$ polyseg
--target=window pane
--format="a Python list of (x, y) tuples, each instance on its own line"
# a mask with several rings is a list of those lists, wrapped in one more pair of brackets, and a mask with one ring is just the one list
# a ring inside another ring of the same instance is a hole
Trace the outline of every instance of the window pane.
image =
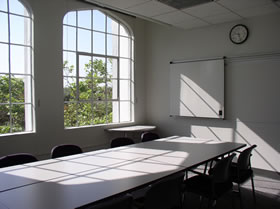
[(76, 82), (76, 78), (68, 77), (64, 77), (64, 101), (74, 101), (76, 100), (77, 88)]
[(121, 57), (125, 57), (130, 58), (130, 48), (129, 39), (124, 37), (120, 37), (120, 55)]
[(110, 55), (117, 56), (118, 54), (118, 36), (107, 34), (107, 54)]
[(101, 101), (105, 100), (105, 94), (106, 96), (105, 92), (106, 93), (105, 91), (106, 87), (105, 83), (106, 83), (104, 79), (100, 78), (98, 78), (93, 80), (93, 96), (95, 101)]
[(91, 32), (88, 30), (78, 29), (78, 51), (85, 52), (86, 52), (90, 53), (91, 51)]
[(79, 81), (79, 100), (82, 101), (86, 101), (91, 100), (92, 96), (92, 80), (90, 78), (84, 79), (80, 78)]
[(78, 120), (79, 126), (84, 126), (91, 125), (93, 123), (92, 116), (93, 115), (92, 111), (92, 107), (91, 103), (79, 103), (78, 108)]
[(130, 78), (133, 82), (134, 80), (134, 61), (131, 61), (131, 76)]
[(23, 104), (13, 104), (12, 107), (12, 111), (11, 115), (12, 119), (12, 132), (20, 132), (25, 131), (25, 105)]
[(93, 77), (95, 78), (100, 77), (105, 78), (106, 76), (105, 60), (105, 58), (103, 58), (93, 57)]
[(128, 32), (126, 28), (124, 26), (120, 25), (120, 35), (125, 36), (129, 36)]
[(10, 15), (10, 29), (11, 43), (15, 43), (19, 44), (30, 45), (30, 20), (29, 18), (19, 17), (21, 16)]
[(119, 102), (112, 102), (112, 122), (114, 123), (118, 123), (119, 121)]
[(115, 21), (107, 16), (107, 32), (110, 33), (118, 35), (118, 30), (119, 30), (118, 28), (119, 24)]
[(117, 99), (118, 97), (117, 91), (118, 89), (118, 81), (115, 79), (109, 79), (111, 80), (107, 80), (107, 100)]
[(135, 83), (131, 82), (131, 99), (130, 99), (132, 103), (133, 105), (134, 103), (134, 84)]
[(0, 3), (0, 10), (2, 11), (6, 11), (7, 13), (7, 0), (1, 0)]
[(120, 100), (129, 100), (130, 98), (130, 81), (128, 80), (120, 80)]
[[(0, 73), (0, 103), (8, 103), (9, 101), (10, 94), (9, 93), (9, 76), (7, 75), (1, 75)], [(1, 116), (2, 118), (2, 115)]]
[(130, 121), (130, 102), (120, 102), (120, 122), (125, 122)]
[(14, 13), (22, 15), (29, 16), (28, 12), (27, 11), (23, 5), (17, 0), (9, 0), (9, 8), (11, 13)]
[(134, 60), (134, 42), (132, 38), (131, 43), (131, 51), (130, 55), (132, 60)]
[(10, 131), (10, 106), (8, 105), (0, 105), (0, 115), (1, 113), (0, 122), (0, 134), (2, 134), (9, 133)]
[(76, 26), (76, 11), (71, 11), (73, 12), (68, 12), (64, 17), (63, 24), (65, 24), (69, 25)]
[[(1, 27), (0, 34), (0, 42), (8, 42), (8, 15), (4, 13), (2, 13), (0, 11), (0, 29)], [(2, 2), (1, 0), (0, 2)]]
[(1, 62), (0, 67), (0, 73), (9, 73), (9, 66), (8, 45), (6, 44), (0, 44), (0, 64)]
[(31, 100), (30, 96), (26, 95), (25, 94), (25, 87), (32, 85), (30, 84), (31, 80), (30, 81), (30, 76), (12, 76), (11, 79), (11, 99), (13, 103), (30, 103), (31, 101)]
[(87, 28), (87, 29), (91, 29), (91, 10), (87, 10), (85, 11), (78, 11), (78, 27)]
[(102, 12), (95, 10), (93, 12), (93, 30), (97, 30), (100, 31), (105, 32), (105, 16)]
[(91, 69), (92, 71), (91, 62), (91, 58), (90, 56), (86, 56), (80, 55), (79, 58), (79, 77), (91, 77)]
[(101, 54), (105, 54), (105, 35), (104, 33), (94, 32), (93, 33), (93, 53)]
[(112, 110), (113, 112), (112, 102), (107, 102), (107, 123), (112, 123), (113, 121), (113, 113)]
[(63, 52), (63, 72), (64, 76), (76, 76), (76, 53), (70, 52)]
[(97, 102), (99, 103), (95, 103), (94, 108), (94, 124), (106, 124), (106, 118), (107, 120), (106, 113), (106, 103), (104, 102)]
[(130, 77), (130, 60), (128, 59), (120, 59), (120, 78), (129, 79)]
[(107, 60), (107, 78), (117, 78), (118, 76), (118, 61), (117, 59), (109, 58)]
[(30, 62), (30, 47), (16, 46), (11, 45), (11, 71), (12, 73), (29, 74), (31, 73)]
[(67, 127), (73, 127), (77, 126), (77, 108), (76, 103), (65, 103), (64, 106), (64, 126)]
[(76, 49), (76, 29), (74, 27), (64, 26), (63, 27), (63, 49), (66, 50), (71, 50), (75, 51)]

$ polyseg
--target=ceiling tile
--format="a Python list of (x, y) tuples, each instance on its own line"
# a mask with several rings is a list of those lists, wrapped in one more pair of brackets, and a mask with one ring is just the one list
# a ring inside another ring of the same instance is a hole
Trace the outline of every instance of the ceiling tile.
[(166, 13), (171, 12), (177, 10), (171, 7), (167, 6), (166, 5), (156, 1), (149, 1), (149, 2), (138, 5), (131, 7), (127, 8), (126, 10), (130, 12), (138, 14), (144, 16), (151, 17)]
[(244, 9), (250, 8), (267, 4), (270, 4), (271, 2), (271, 0), (220, 0), (216, 3), (225, 6), (227, 8), (231, 9), (233, 11)]
[(156, 16), (153, 17), (153, 19), (164, 22), (170, 24), (178, 23), (181, 22), (186, 21), (190, 19), (193, 19), (193, 17), (183, 12), (179, 11), (175, 11), (173, 12), (172, 12)]
[(237, 13), (243, 17), (247, 18), (251, 17), (264, 15), (273, 13), (280, 12), (280, 8), (275, 5), (275, 4), (272, 3), (261, 6), (253, 7), (254, 8), (243, 9), (236, 12)]
[(241, 17), (233, 13), (229, 12), (221, 14), (220, 14), (207, 17), (203, 18), (206, 22), (208, 22), (212, 24), (217, 24), (227, 22), (234, 21), (242, 19)]
[(151, 0), (96, 0), (99, 1), (101, 3), (105, 3), (111, 6), (118, 8), (123, 9), (137, 5), (150, 1)]
[(196, 17), (203, 18), (209, 16), (225, 13), (229, 11), (229, 10), (224, 8), (224, 7), (220, 5), (215, 3), (216, 2), (210, 2), (212, 3), (207, 3), (197, 6), (184, 9), (182, 11), (187, 13)]
[(182, 29), (187, 29), (201, 27), (209, 25), (208, 23), (202, 21), (202, 20), (195, 18), (189, 18), (191, 19), (187, 20), (177, 23), (172, 24), (177, 27), (184, 28)]

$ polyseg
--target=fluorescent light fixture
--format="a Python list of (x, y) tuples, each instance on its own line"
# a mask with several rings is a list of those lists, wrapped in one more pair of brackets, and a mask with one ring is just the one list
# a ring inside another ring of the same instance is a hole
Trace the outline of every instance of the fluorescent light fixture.
[(213, 1), (215, 0), (157, 0), (157, 1), (172, 7), (178, 9), (184, 9), (190, 7), (196, 6), (204, 3), (208, 3)]

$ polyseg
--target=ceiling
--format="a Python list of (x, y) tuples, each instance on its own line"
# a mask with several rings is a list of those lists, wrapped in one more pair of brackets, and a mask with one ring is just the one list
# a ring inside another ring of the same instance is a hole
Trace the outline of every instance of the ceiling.
[(184, 3), (188, 1), (196, 2), (198, 0), (83, 0), (86, 1), (124, 13), (162, 24), (166, 24), (185, 29), (195, 28), (227, 22), (240, 20), (251, 17), (264, 15), (272, 13), (280, 12), (280, 0), (210, 0), (206, 3), (202, 3), (198, 5), (179, 9), (160, 2), (168, 2), (172, 5), (172, 1)]

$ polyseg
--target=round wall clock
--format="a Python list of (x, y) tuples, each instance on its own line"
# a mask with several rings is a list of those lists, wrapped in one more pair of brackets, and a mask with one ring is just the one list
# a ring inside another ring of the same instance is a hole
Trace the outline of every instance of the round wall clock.
[(238, 25), (233, 26), (231, 30), (230, 31), (229, 36), (231, 41), (235, 44), (240, 44), (244, 43), (247, 39), (249, 34), (249, 30), (248, 29), (245, 25), (241, 24), (236, 24)]

